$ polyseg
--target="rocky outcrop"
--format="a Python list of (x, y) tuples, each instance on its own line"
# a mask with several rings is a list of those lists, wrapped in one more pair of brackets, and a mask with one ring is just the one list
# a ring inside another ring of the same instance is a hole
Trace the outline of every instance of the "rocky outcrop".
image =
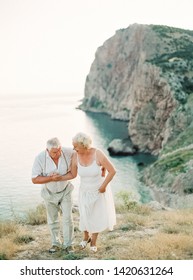
[(179, 134), (179, 130), (182, 130), (190, 124), (189, 115), (181, 109), (187, 101), (189, 95), (193, 88), (192, 69), (193, 71), (192, 55), (190, 51), (193, 45), (193, 32), (180, 29), (163, 26), (133, 24), (125, 29), (118, 30), (115, 35), (106, 41), (102, 46), (97, 49), (96, 54), (85, 83), (85, 95), (80, 108), (86, 111), (104, 112), (108, 114), (113, 118), (124, 120), (128, 120), (128, 134), (134, 145), (138, 146), (139, 150), (144, 152), (148, 152), (158, 155), (163, 146), (173, 139)]
[(113, 156), (118, 156), (133, 155), (137, 153), (138, 149), (139, 148), (135, 147), (131, 142), (130, 139), (113, 139), (109, 144), (107, 149), (110, 155)]

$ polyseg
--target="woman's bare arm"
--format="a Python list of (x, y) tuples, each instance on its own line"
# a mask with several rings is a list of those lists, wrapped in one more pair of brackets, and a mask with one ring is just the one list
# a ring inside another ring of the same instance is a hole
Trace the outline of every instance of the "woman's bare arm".
[(97, 160), (100, 165), (108, 171), (108, 173), (100, 188), (99, 187), (99, 192), (101, 192), (101, 193), (105, 192), (106, 188), (108, 184), (113, 178), (116, 173), (116, 170), (113, 164), (112, 163), (107, 157), (101, 150), (97, 150)]

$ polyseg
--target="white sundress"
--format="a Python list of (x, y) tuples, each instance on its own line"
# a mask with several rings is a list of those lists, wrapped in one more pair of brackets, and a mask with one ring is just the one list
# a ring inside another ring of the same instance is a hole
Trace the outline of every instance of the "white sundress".
[(97, 233), (106, 230), (106, 229), (113, 230), (113, 227), (116, 223), (116, 218), (114, 202), (112, 192), (109, 183), (104, 193), (99, 193), (99, 189), (101, 185), (105, 178), (101, 176), (101, 167), (96, 162), (96, 157), (94, 160), (89, 166), (82, 166), (79, 161), (77, 156), (78, 168), (78, 174), (80, 177), (79, 200), (79, 208), (80, 216), (79, 229), (82, 231), (87, 231), (91, 233)]

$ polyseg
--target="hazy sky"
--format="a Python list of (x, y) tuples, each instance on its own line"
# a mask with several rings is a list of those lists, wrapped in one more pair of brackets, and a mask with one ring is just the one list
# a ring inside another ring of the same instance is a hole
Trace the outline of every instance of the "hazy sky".
[(0, 0), (0, 94), (9, 93), (19, 93), (78, 92), (83, 93), (86, 76), (94, 59), (95, 53), (98, 47), (102, 45), (107, 39), (114, 35), (116, 30), (123, 28), (127, 28), (130, 24), (136, 23), (149, 24), (158, 24), (171, 26), (193, 30), (193, 21), (192, 17), (193, 5), (193, 0), (79, 0)]

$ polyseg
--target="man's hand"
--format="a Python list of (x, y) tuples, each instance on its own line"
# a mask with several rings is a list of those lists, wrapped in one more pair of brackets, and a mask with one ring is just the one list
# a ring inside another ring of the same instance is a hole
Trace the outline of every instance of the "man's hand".
[(56, 181), (61, 181), (62, 179), (62, 175), (61, 175), (57, 173), (52, 173), (51, 175), (50, 173), (51, 181), (58, 182)]

